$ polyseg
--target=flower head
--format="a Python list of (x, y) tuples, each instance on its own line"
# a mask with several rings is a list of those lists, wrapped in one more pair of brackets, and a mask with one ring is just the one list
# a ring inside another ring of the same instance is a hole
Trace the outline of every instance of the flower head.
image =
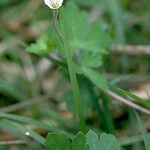
[(62, 6), (63, 0), (44, 0), (44, 3), (49, 7), (52, 9), (57, 9)]

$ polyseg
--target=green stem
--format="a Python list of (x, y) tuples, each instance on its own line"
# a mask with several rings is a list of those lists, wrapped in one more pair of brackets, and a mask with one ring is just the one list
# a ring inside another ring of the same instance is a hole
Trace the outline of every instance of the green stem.
[(67, 61), (68, 68), (71, 82), (72, 92), (73, 90), (73, 95), (75, 103), (76, 112), (79, 118), (80, 126), (80, 130), (85, 133), (86, 133), (87, 129), (86, 131), (86, 123), (84, 117), (83, 107), (80, 95), (79, 87), (76, 74), (73, 61), (72, 58), (71, 50), (70, 49), (69, 45), (66, 45), (66, 43), (64, 43), (64, 41), (59, 31), (58, 30), (56, 25), (57, 23), (58, 10), (56, 11), (54, 11), (53, 25), (55, 30), (63, 44), (66, 49), (65, 54)]
[(83, 107), (80, 95), (79, 87), (76, 74), (72, 58), (71, 53), (68, 51), (66, 51), (66, 57), (68, 66), (69, 72), (71, 83), (72, 88), (73, 92), (73, 95), (75, 102), (76, 111), (78, 115), (80, 123), (80, 128), (82, 132), (86, 133), (87, 129), (86, 131), (86, 125), (84, 117), (83, 108)]

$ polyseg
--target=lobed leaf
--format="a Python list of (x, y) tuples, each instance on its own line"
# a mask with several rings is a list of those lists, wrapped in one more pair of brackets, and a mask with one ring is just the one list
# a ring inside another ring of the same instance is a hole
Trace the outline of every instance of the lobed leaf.
[(69, 139), (66, 134), (57, 132), (53, 132), (55, 133), (49, 133), (46, 139), (46, 144), (45, 142), (47, 150), (71, 150), (71, 143)]
[(114, 136), (110, 134), (103, 133), (100, 135), (100, 139), (96, 133), (90, 130), (87, 134), (86, 136), (87, 140), (87, 144), (88, 142), (90, 149), (88, 150), (121, 150), (121, 147), (118, 141)]
[(108, 89), (108, 83), (104, 76), (98, 72), (90, 68), (85, 67), (81, 67), (81, 69), (84, 75), (90, 79), (95, 85), (102, 89)]

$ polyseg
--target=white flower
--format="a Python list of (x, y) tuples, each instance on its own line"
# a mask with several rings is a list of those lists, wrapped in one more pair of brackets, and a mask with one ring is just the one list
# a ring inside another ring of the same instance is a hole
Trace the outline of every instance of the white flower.
[(26, 136), (30, 136), (30, 134), (28, 131), (26, 132), (25, 133)]
[(62, 6), (63, 0), (44, 0), (44, 3), (49, 7), (52, 9), (57, 9)]

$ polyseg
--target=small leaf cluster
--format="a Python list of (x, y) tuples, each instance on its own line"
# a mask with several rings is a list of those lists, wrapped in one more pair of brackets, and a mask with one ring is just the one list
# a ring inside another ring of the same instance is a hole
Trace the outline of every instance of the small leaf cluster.
[(86, 135), (84, 133), (80, 132), (71, 140), (69, 138), (65, 133), (56, 132), (52, 133), (49, 133), (46, 140), (46, 146), (47, 150), (111, 150), (120, 150), (121, 148), (121, 147), (118, 141), (113, 135), (104, 133), (101, 134), (100, 137), (94, 132), (90, 130)]

